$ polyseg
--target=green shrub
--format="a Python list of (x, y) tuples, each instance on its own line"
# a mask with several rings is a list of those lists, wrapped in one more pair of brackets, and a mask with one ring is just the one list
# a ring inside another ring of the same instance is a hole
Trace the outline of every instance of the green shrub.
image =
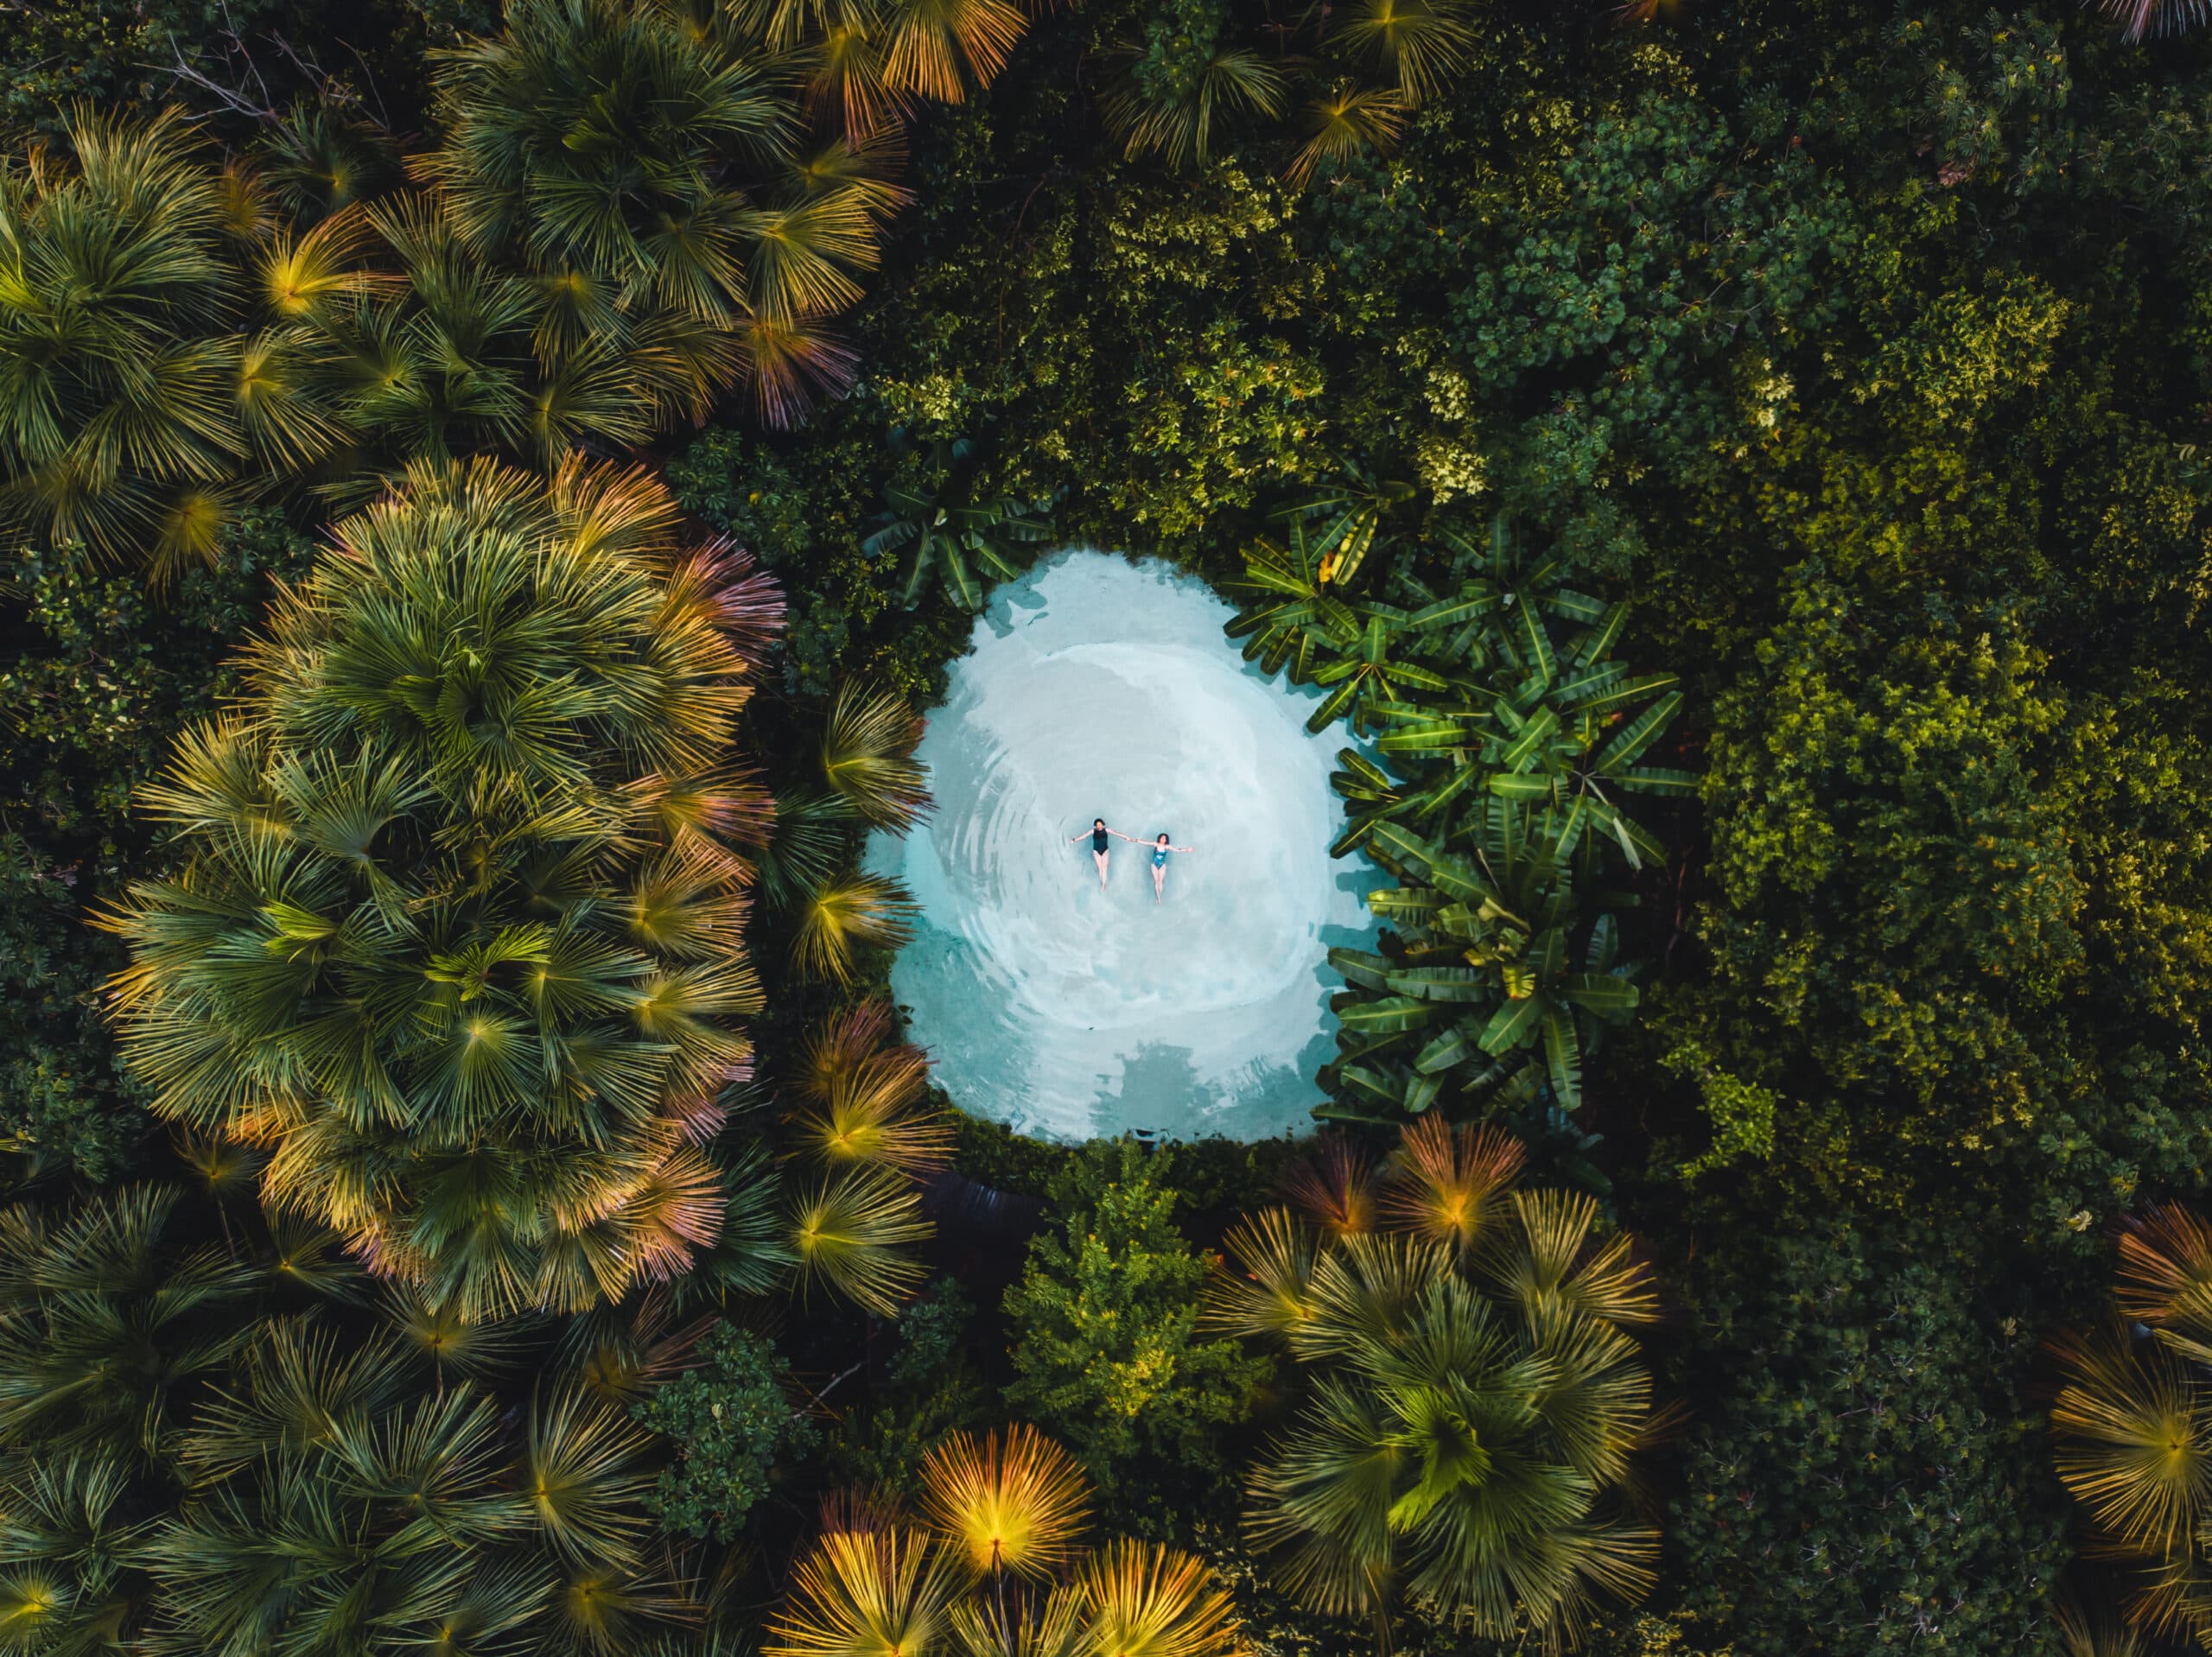
[(1935, 1223), (1890, 1220), (1886, 1232), (1847, 1221), (1764, 1238), (1746, 1227), (1700, 1264), (1686, 1480), (1669, 1522), (1685, 1605), (1711, 1626), (1728, 1628), (1738, 1657), (1796, 1657), (1809, 1652), (2031, 1653), (2045, 1648), (2050, 1589), (2068, 1557), (2063, 1498), (2051, 1474), (2040, 1413), (2023, 1405), (2020, 1391), (2037, 1343), (2023, 1317), (1993, 1316), (1976, 1291), (1999, 1273), (1967, 1234)]
[(632, 1411), (633, 1417), (667, 1440), (674, 1460), (662, 1471), (646, 1502), (662, 1527), (681, 1535), (734, 1540), (779, 1472), (804, 1461), (820, 1444), (819, 1428), (790, 1400), (790, 1365), (766, 1337), (725, 1323), (716, 1326), (700, 1343), (702, 1367), (687, 1371)]
[(1233, 1343), (1202, 1337), (1198, 1330), (1201, 1294), (1210, 1270), (1173, 1223), (1179, 1195), (1171, 1180), (1175, 1152), (1125, 1139), (1088, 1145), (1050, 1184), (1047, 1227), (1033, 1239), (1022, 1279), (1005, 1298), (1016, 1379), (1005, 1389), (1007, 1402), (1066, 1443), (1103, 1485), (1141, 1487), (1223, 1466), (1219, 1433), (1245, 1419), (1272, 1366), (1243, 1355)]

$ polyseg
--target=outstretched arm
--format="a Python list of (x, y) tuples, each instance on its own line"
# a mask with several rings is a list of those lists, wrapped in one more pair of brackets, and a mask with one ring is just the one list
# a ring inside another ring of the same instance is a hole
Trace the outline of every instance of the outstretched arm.
[(1086, 829), (1075, 835), (1069, 837), (1067, 843), (1072, 843), (1090, 837), (1093, 831)]
[(1119, 831), (1109, 829), (1107, 832), (1132, 844), (1141, 844), (1145, 843), (1135, 837), (1130, 836)]
[(1172, 852), (1179, 853), (1187, 853), (1195, 852), (1195, 846), (1182, 847), (1171, 845), (1166, 849)]

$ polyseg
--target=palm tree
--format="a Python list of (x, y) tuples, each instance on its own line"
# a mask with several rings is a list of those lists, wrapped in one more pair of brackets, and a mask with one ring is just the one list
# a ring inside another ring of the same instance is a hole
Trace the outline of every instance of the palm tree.
[(1229, 1593), (1217, 1584), (1202, 1559), (1173, 1548), (1122, 1538), (1088, 1557), (1076, 1577), (1083, 1599), (1084, 1649), (1100, 1657), (1243, 1657), (1247, 1650)]
[(23, 1203), (0, 1211), (0, 1452), (8, 1459), (89, 1454), (126, 1466), (166, 1463), (175, 1457), (185, 1398), (197, 1386), (216, 1378), (251, 1332), (247, 1317), (261, 1274), (215, 1244), (194, 1242), (178, 1216), (179, 1193), (172, 1188), (135, 1186), (97, 1197), (56, 1213)]
[(536, 1307), (575, 1311), (680, 1271), (720, 1228), (721, 1181), (697, 1146), (721, 1124), (724, 1091), (749, 1075), (751, 1052), (738, 1022), (759, 1006), (759, 989), (736, 947), (747, 908), (746, 869), (722, 831), (757, 817), (756, 802), (727, 766), (747, 684), (746, 634), (723, 599), (738, 567), (683, 546), (668, 492), (642, 474), (569, 465), (548, 482), (485, 462), (412, 470), (400, 492), (336, 529), (340, 551), (281, 601), (248, 657), (242, 710), (188, 734), (152, 808), (177, 828), (183, 867), (173, 879), (137, 885), (111, 922), (134, 955), (114, 989), (123, 1047), (166, 1118), (272, 1147), (264, 1196), (341, 1231), (370, 1267), (473, 1319)]
[(821, 755), (823, 774), (832, 790), (867, 823), (904, 834), (931, 808), (925, 771), (913, 759), (925, 723), (896, 692), (847, 680), (840, 685), (823, 740)]
[(916, 1174), (941, 1165), (950, 1153), (951, 1127), (927, 1101), (928, 1062), (921, 1049), (894, 1040), (892, 1007), (875, 1001), (835, 1015), (810, 1038), (794, 1088), (804, 1104), (791, 1117), (800, 1152), (831, 1168), (879, 1165)]
[(1306, 1396), (1293, 1425), (1250, 1476), (1246, 1528), (1287, 1592), (1324, 1615), (1385, 1621), (1399, 1595), (1411, 1597), (1492, 1638), (1577, 1627), (1593, 1595), (1632, 1598), (1648, 1585), (1656, 1537), (1621, 1514), (1619, 1491), (1650, 1425), (1649, 1379), (1624, 1328), (1656, 1313), (1643, 1273), (1622, 1241), (1593, 1244), (1594, 1203), (1554, 1192), (1509, 1192), (1519, 1150), (1485, 1134), (1410, 1128), (1379, 1206), (1385, 1231), (1332, 1239), (1279, 1209), (1243, 1224), (1228, 1241), (1238, 1269), (1222, 1273), (1209, 1311), (1217, 1326), (1280, 1342), (1300, 1364)]
[(1089, 1499), (1087, 1482), (1079, 1466), (1064, 1448), (1031, 1426), (1007, 1428), (1003, 1442), (995, 1432), (978, 1443), (970, 1434), (957, 1432), (931, 1451), (922, 1470), (926, 1513), (934, 1527), (978, 1578), (1007, 1572), (1046, 1580), (1067, 1560), (1085, 1519)]
[(893, 1316), (926, 1274), (906, 1250), (931, 1235), (933, 1228), (922, 1218), (918, 1194), (912, 1182), (891, 1168), (862, 1166), (816, 1179), (794, 1188), (787, 1203), (789, 1247), (796, 1259), (802, 1289), (821, 1286), (881, 1316)]
[(105, 1456), (62, 1453), (24, 1462), (0, 1488), (0, 1647), (27, 1657), (91, 1657), (91, 1654), (134, 1649), (142, 1630), (150, 1586), (138, 1563), (149, 1526), (130, 1518), (130, 1478), (122, 1463)]
[(1203, 166), (1213, 152), (1217, 117), (1231, 113), (1273, 118), (1282, 112), (1285, 89), (1283, 72), (1260, 54), (1245, 48), (1219, 47), (1210, 40), (1192, 60), (1165, 63), (1133, 43), (1122, 41), (1111, 54), (1120, 64), (1116, 82), (1103, 98), (1103, 111), (1109, 130), (1123, 142), (1125, 158), (1134, 161), (1154, 154), (1176, 168), (1194, 162)]
[(617, 1410), (560, 1382), (545, 1388), (513, 1427), (502, 1404), (463, 1379), (432, 1383), (412, 1353), (381, 1335), (360, 1345), (299, 1319), (269, 1324), (219, 1406), (204, 1413), (185, 1440), (184, 1457), (198, 1477), (182, 1510), (159, 1523), (143, 1552), (160, 1591), (149, 1649), (230, 1657), (272, 1650), (362, 1654), (424, 1646), (463, 1652), (503, 1646), (624, 1650), (688, 1613), (653, 1574), (643, 1548), (645, 1435)]
[[(727, 29), (694, 24), (678, 9), (645, 0), (526, 0), (508, 9), (504, 32), (442, 54), (435, 89), (447, 139), (420, 167), (451, 209), (461, 239), (479, 257), (506, 261), (553, 291), (582, 300), (593, 332), (617, 341), (612, 368), (670, 366), (658, 403), (701, 415), (715, 393), (747, 372), (772, 419), (794, 414), (810, 384), (835, 383), (849, 359), (821, 335), (818, 323), (860, 298), (856, 274), (874, 267), (880, 221), (894, 200), (864, 166), (791, 168), (797, 115), (773, 55)], [(582, 391), (591, 372), (571, 376)]]
[(306, 386), (306, 367), (279, 327), (260, 333), (235, 232), (234, 196), (174, 111), (145, 121), (73, 116), (61, 147), (41, 146), (0, 181), (0, 511), (10, 525), (53, 544), (81, 543), (103, 557), (144, 560), (160, 577), (190, 562), (213, 562), (251, 456), (276, 467), (308, 462), (330, 448), (334, 429)]
[(764, 1657), (918, 1657), (943, 1646), (957, 1580), (950, 1559), (921, 1531), (895, 1525), (828, 1530), (795, 1570), (793, 1599), (772, 1623)]
[(890, 878), (855, 870), (833, 875), (804, 894), (792, 917), (792, 961), (803, 977), (848, 985), (856, 975), (858, 952), (863, 949), (896, 949), (909, 940), (918, 910), (903, 886)]
[(1415, 108), (1446, 92), (1465, 60), (1474, 37), (1465, 22), (1465, 7), (1455, 0), (1359, 0), (1339, 17), (1332, 37), (1351, 57), (1374, 67), (1395, 84), (1396, 95), (1406, 108)]
[(2212, 1637), (2212, 1397), (2202, 1368), (2212, 1346), (2212, 1227), (2190, 1210), (2168, 1204), (2130, 1221), (2121, 1238), (2120, 1286), (2113, 1321), (2088, 1335), (2068, 1332), (2051, 1344), (2065, 1381), (2053, 1401), (2050, 1419), (2059, 1478), (2087, 1512), (2096, 1547), (2128, 1567), (2136, 1584), (2128, 1606), (2129, 1620), (2153, 1634), (2184, 1634), (2200, 1644)]
[(1366, 153), (1387, 153), (1395, 147), (1403, 126), (1405, 105), (1396, 92), (1362, 87), (1351, 81), (1340, 81), (1316, 93), (1300, 111), (1307, 140), (1294, 157), (1285, 176), (1291, 184), (1302, 188), (1311, 182), (1317, 171)]

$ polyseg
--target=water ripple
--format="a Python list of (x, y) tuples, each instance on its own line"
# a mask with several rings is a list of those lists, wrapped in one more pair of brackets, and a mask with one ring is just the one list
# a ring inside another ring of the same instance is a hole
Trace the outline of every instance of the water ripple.
[[(1058, 556), (997, 593), (921, 745), (939, 809), (904, 842), (880, 835), (870, 846), (869, 866), (901, 875), (924, 907), (923, 927), (893, 966), (893, 983), (941, 1083), (964, 1108), (1046, 1138), (1077, 1139), (1130, 1128), (1255, 1138), (1307, 1125), (1313, 1070), (1332, 1047), (1325, 947), (1372, 936), (1357, 894), (1376, 882), (1371, 869), (1326, 857), (1342, 816), (1326, 781), (1340, 733), (1314, 739), (1302, 729), (1313, 701), (1249, 670), (1219, 630), (1232, 612), (1200, 581), (1158, 562), (1073, 551)], [(1100, 892), (1088, 842), (1068, 843), (1101, 814), (1116, 829), (1148, 840), (1162, 829), (1196, 852), (1170, 857), (1165, 903), (1154, 905), (1147, 849), (1113, 841), (1108, 890)]]

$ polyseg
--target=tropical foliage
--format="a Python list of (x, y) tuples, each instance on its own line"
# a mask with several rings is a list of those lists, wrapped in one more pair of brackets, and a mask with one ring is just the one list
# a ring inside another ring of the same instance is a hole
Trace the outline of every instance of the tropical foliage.
[(1368, 905), (1392, 930), (1381, 952), (1338, 946), (1329, 956), (1348, 987), (1336, 1000), (1342, 1056), (1323, 1076), (1345, 1114), (1419, 1114), (1444, 1100), (1578, 1109), (1584, 1057), (1637, 1008), (1637, 963), (1621, 960), (1617, 911), (1634, 907), (1636, 893), (1616, 885), (1664, 857), (1662, 844), (1624, 809), (1629, 794), (1688, 795), (1697, 786), (1691, 773), (1643, 764), (1682, 705), (1672, 675), (1637, 675), (1611, 657), (1629, 613), (1563, 584), (1563, 561), (1523, 555), (1500, 517), (1480, 542), (1445, 529), (1395, 549), (1389, 589), (1405, 603), (1359, 602), (1343, 596), (1408, 492), (1360, 478), (1363, 487), (1323, 497), (1287, 514), (1284, 542), (1263, 538), (1246, 550), (1243, 587), (1262, 595), (1229, 625), (1251, 660), (1326, 690), (1308, 723), (1318, 733), (1342, 719), (1369, 746), (1342, 749), (1333, 783), (1350, 807), (1336, 854), (1363, 851), (1400, 882), (1369, 894)]
[(2050, 1409), (2058, 1473), (2107, 1553), (2126, 1564), (2132, 1578), (2129, 1618), (2152, 1635), (2179, 1633), (2202, 1645), (2212, 1633), (2212, 1559), (2207, 1559), (2203, 1514), (2212, 1439), (2208, 1434), (2206, 1368), (2212, 1330), (2212, 1228), (2187, 1209), (2170, 1204), (2139, 1216), (2120, 1234), (2117, 1317), (2101, 1330), (2060, 1337), (2054, 1349), (2065, 1381)]
[(1004, 1306), (1015, 1335), (1011, 1355), (1016, 1378), (1005, 1392), (1008, 1402), (1064, 1435), (1091, 1475), (1127, 1495), (1135, 1492), (1129, 1468), (1138, 1458), (1186, 1474), (1214, 1457), (1214, 1429), (1244, 1419), (1271, 1367), (1199, 1332), (1200, 1299), (1209, 1270), (1174, 1226), (1171, 1150), (1147, 1152), (1133, 1140), (1094, 1141), (1051, 1185), (1051, 1222), (1033, 1240), (1021, 1279), (1008, 1291)]
[(912, 1521), (848, 1494), (824, 1505), (821, 1534), (795, 1570), (793, 1595), (771, 1627), (770, 1657), (831, 1657), (832, 1653), (889, 1657), (906, 1652), (964, 1651), (978, 1657), (1011, 1657), (1012, 1654), (1098, 1653), (1103, 1657), (1236, 1657), (1244, 1650), (1231, 1602), (1198, 1559), (1177, 1549), (1124, 1540), (1080, 1551), (1090, 1496), (1084, 1476), (1065, 1449), (1033, 1430), (1015, 1427), (1001, 1438), (957, 1435), (925, 1463), (922, 1518)]
[(283, 600), (250, 656), (241, 709), (188, 734), (151, 807), (177, 828), (183, 863), (174, 878), (137, 885), (111, 922), (134, 952), (116, 987), (122, 1041), (161, 1115), (271, 1152), (262, 1185), (271, 1203), (334, 1226), (374, 1270), (479, 1317), (537, 1307), (577, 1311), (682, 1269), (720, 1231), (720, 1180), (708, 1146), (753, 1061), (740, 1021), (760, 1000), (741, 951), (747, 876), (739, 849), (765, 833), (770, 803), (729, 765), (753, 655), (773, 631), (781, 600), (736, 557), (681, 543), (666, 493), (638, 474), (570, 466), (546, 483), (480, 461), (464, 468), (416, 467), (399, 494), (339, 526), (337, 555)]
[(1638, 1599), (1651, 1584), (1658, 1533), (1636, 1514), (1627, 1492), (1633, 1458), (1654, 1427), (1650, 1375), (1628, 1330), (1656, 1318), (1659, 1301), (1625, 1238), (1599, 1236), (1597, 1204), (1585, 1194), (1515, 1189), (1522, 1147), (1492, 1128), (1450, 1127), (1433, 1114), (1408, 1127), (1381, 1184), (1373, 1223), (1347, 1226), (1342, 1204), (1324, 1205), (1319, 1225), (1287, 1209), (1267, 1209), (1242, 1223), (1226, 1241), (1236, 1266), (1217, 1279), (1208, 1311), (1216, 1327), (1280, 1345), (1298, 1364), (1305, 1400), (1249, 1479), (1246, 1530), (1294, 1597), (1331, 1616), (1370, 1620), (1385, 1631), (1401, 1595), (1430, 1613), (1501, 1641), (1532, 1627), (1554, 1638), (1580, 1633), (1594, 1598)]

